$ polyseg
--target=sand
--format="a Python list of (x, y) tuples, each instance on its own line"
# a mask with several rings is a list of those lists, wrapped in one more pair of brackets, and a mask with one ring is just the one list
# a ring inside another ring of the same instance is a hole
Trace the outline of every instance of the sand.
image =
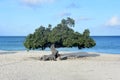
[[(31, 52), (23, 51), (14, 51), (8, 52), (4, 51), (0, 51), (0, 80), (120, 80), (120, 55), (116, 55), (99, 53), (95, 53), (91, 52), (87, 53), (84, 53), (80, 52), (81, 56), (85, 56), (87, 57), (82, 57), (78, 59), (73, 59), (53, 61), (41, 61), (39, 60), (40, 56), (47, 54), (51, 54), (50, 53), (49, 51), (29, 51)], [(59, 52), (62, 54), (67, 53), (71, 53), (69, 52)], [(8, 53), (9, 54), (4, 54), (4, 53)]]

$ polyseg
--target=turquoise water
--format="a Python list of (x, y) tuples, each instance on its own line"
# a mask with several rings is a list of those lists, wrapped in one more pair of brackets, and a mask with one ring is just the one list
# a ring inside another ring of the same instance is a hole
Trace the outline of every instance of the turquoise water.
[[(74, 47), (72, 48), (60, 48), (57, 50), (62, 51), (73, 51), (88, 52), (98, 52), (107, 53), (116, 54), (120, 54), (120, 36), (92, 36), (93, 38), (96, 42), (97, 43), (95, 47), (92, 48), (79, 50), (79, 49)], [(0, 36), (0, 50), (14, 51), (14, 50), (18, 51), (16, 50), (26, 50), (24, 46), (23, 47), (23, 43), (25, 39), (25, 37), (23, 36)], [(50, 50), (48, 47), (46, 50)]]
[(16, 50), (25, 50), (25, 46), (24, 48), (23, 43), (25, 39), (25, 37), (23, 36), (0, 36), (0, 50), (7, 50), (11, 51)]

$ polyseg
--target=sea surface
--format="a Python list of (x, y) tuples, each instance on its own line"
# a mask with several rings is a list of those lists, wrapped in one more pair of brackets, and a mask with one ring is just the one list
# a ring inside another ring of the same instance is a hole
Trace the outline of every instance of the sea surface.
[[(120, 36), (92, 36), (92, 37), (96, 42), (96, 46), (92, 48), (86, 49), (80, 49), (79, 51), (79, 49), (75, 47), (71, 48), (60, 48), (56, 50), (63, 51), (71, 51), (75, 52), (73, 51), (78, 52), (97, 52), (101, 53), (116, 54), (120, 54)], [(25, 40), (25, 36), (0, 36), (0, 51), (19, 51), (26, 50), (26, 49), (23, 44), (24, 40)], [(48, 48), (46, 49), (45, 50), (49, 51), (47, 50), (51, 50)]]

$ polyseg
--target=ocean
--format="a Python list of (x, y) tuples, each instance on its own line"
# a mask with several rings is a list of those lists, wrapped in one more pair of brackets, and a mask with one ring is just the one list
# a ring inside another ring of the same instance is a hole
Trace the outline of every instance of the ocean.
[[(79, 51), (79, 49), (75, 47), (71, 48), (59, 48), (56, 50), (61, 51), (71, 51), (75, 52), (73, 51), (78, 52), (97, 52), (101, 53), (116, 54), (120, 54), (120, 36), (92, 36), (92, 37), (96, 42), (96, 46), (92, 48), (80, 49)], [(4, 51), (2, 50), (9, 51), (19, 51), (26, 50), (26, 49), (23, 44), (24, 40), (25, 40), (25, 36), (0, 36), (0, 51)], [(45, 50), (47, 51), (51, 49), (47, 48)]]

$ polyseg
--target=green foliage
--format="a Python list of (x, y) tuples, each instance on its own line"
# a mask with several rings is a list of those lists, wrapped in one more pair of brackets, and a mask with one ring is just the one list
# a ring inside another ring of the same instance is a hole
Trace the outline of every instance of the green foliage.
[(90, 36), (90, 32), (89, 29), (85, 29), (83, 33), (84, 38), (85, 37), (89, 37)]
[(25, 42), (24, 41), (24, 46), (28, 49), (36, 49), (40, 48), (45, 49), (47, 46), (48, 42), (48, 38), (51, 31), (51, 29), (48, 25), (48, 28), (46, 28), (42, 26), (41, 26), (37, 29), (36, 29), (34, 33), (27, 36)]
[(52, 25), (49, 24), (47, 28), (43, 26), (41, 26), (37, 29), (35, 31), (33, 34), (29, 34), (26, 38), (25, 43), (24, 41), (24, 46), (28, 49), (36, 49), (41, 48), (43, 51), (47, 46), (48, 48), (51, 44), (55, 44), (57, 48), (58, 47), (78, 47), (79, 49), (84, 48), (90, 48), (95, 46), (96, 44), (94, 40), (90, 37), (90, 31), (87, 29), (84, 30), (83, 34), (79, 33), (80, 32), (76, 32), (70, 27), (74, 27), (75, 23), (75, 21), (71, 18), (68, 17), (67, 19), (62, 19), (61, 22), (62, 23), (60, 23), (56, 26), (53, 28), (52, 29)]

